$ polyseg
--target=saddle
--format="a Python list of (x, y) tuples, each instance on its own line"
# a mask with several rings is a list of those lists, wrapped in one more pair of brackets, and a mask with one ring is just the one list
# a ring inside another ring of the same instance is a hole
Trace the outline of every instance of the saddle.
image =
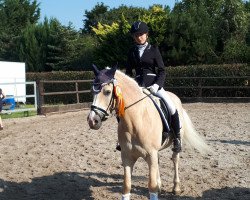
[(170, 128), (171, 120), (171, 116), (167, 106), (163, 100), (159, 97), (150, 93), (151, 92), (146, 89), (143, 89), (143, 91), (146, 95), (150, 96), (149, 97), (153, 102), (160, 115), (162, 122), (163, 126), (162, 143), (168, 138), (171, 131), (171, 126)]

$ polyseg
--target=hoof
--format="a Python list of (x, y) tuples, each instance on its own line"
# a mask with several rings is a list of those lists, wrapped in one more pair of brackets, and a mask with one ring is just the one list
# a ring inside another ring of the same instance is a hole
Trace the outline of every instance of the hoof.
[(173, 188), (172, 193), (175, 195), (180, 195), (181, 194), (181, 190), (174, 190)]
[(178, 181), (177, 183), (175, 183), (173, 187), (172, 192), (174, 195), (179, 195), (181, 192), (180, 185)]

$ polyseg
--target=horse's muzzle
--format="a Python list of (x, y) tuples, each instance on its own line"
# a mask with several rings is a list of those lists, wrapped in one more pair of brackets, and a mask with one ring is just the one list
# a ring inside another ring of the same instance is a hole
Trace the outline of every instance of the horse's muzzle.
[(101, 127), (102, 123), (102, 121), (99, 115), (98, 115), (93, 111), (91, 111), (88, 116), (87, 119), (89, 126), (91, 129), (97, 130)]

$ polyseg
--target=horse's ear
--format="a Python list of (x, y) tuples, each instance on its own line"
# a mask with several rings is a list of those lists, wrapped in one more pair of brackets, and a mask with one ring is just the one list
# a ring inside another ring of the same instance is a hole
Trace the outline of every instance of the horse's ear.
[(96, 65), (92, 64), (94, 74), (96, 75), (94, 76), (98, 76), (99, 72), (99, 71)]
[(113, 78), (117, 69), (117, 65), (113, 67), (109, 70), (108, 70), (107, 74), (108, 76)]

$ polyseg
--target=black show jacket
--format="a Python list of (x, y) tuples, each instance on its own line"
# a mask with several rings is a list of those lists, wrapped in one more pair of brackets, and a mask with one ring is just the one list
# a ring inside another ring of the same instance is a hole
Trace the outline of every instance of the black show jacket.
[(132, 77), (133, 77), (133, 69), (135, 69), (135, 72), (136, 80), (140, 86), (144, 87), (148, 87), (154, 84), (154, 83), (158, 84), (160, 88), (164, 86), (165, 78), (166, 74), (165, 73), (163, 60), (159, 50), (157, 46), (155, 46), (148, 44), (141, 57), (140, 59), (139, 55), (138, 48), (136, 45), (129, 50), (128, 57), (126, 72), (126, 74)]

